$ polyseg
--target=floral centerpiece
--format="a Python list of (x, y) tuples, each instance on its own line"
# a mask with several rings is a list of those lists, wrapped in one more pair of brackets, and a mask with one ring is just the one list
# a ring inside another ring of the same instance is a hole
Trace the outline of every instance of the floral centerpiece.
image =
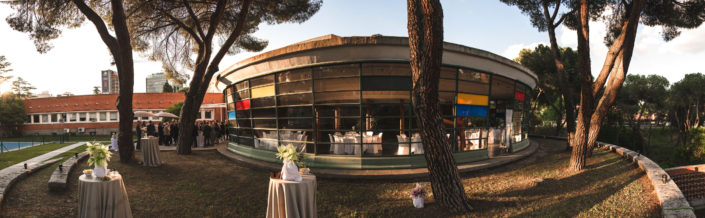
[(284, 180), (297, 181), (301, 181), (302, 179), (298, 172), (298, 168), (295, 162), (299, 160), (300, 155), (297, 151), (296, 147), (291, 144), (287, 144), (289, 145), (281, 146), (277, 147), (278, 153), (275, 155), (280, 159), (282, 159), (283, 163), (281, 178)]
[(424, 206), (424, 198), (426, 194), (426, 192), (423, 186), (422, 186), (418, 183), (416, 183), (416, 185), (410, 192), (410, 196), (412, 199), (414, 207), (419, 208), (423, 208)]
[(103, 177), (106, 175), (108, 162), (111, 158), (111, 154), (108, 147), (100, 143), (93, 142), (93, 143), (88, 142), (86, 151), (90, 154), (88, 161), (89, 166), (93, 164), (94, 168), (93, 173), (98, 177)]

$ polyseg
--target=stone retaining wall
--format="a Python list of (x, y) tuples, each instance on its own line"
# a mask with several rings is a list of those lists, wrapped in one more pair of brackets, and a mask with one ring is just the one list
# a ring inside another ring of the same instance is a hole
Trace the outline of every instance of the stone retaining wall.
[(66, 189), (68, 181), (68, 176), (78, 163), (79, 162), (88, 157), (88, 152), (83, 152), (79, 154), (70, 158), (65, 161), (53, 171), (48, 183), (49, 189), (53, 191), (61, 191)]
[(23, 179), (32, 173), (50, 165), (57, 162), (62, 159), (58, 158), (37, 163), (33, 163), (27, 164), (27, 169), (18, 168), (17, 165), (10, 166), (18, 169), (12, 169), (9, 173), (0, 175), (0, 206), (4, 198), (4, 194), (8, 192), (12, 187), (15, 183)]

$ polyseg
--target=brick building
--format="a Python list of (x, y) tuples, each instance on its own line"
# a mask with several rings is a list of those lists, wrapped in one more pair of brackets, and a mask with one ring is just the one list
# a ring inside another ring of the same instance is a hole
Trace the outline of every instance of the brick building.
[[(25, 100), (25, 108), (27, 115), (27, 121), (22, 127), (23, 134), (28, 135), (41, 134), (39, 135), (59, 134), (67, 132), (78, 134), (88, 134), (107, 135), (118, 131), (119, 114), (115, 105), (118, 94), (101, 94), (97, 95), (88, 95), (57, 97), (37, 98)], [(185, 98), (184, 93), (135, 93), (133, 97), (133, 111), (147, 111), (155, 113), (161, 112), (179, 102), (183, 102)], [(223, 93), (206, 93), (201, 108), (199, 118), (207, 120), (226, 120)], [(134, 121), (155, 121), (162, 118), (136, 117)]]

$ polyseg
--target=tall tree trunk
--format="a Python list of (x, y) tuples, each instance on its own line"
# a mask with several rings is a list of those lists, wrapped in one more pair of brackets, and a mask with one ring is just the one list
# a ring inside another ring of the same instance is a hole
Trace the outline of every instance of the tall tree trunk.
[[(622, 32), (613, 45), (621, 45), (621, 50), (616, 57), (614, 65), (604, 92), (598, 103), (595, 111), (591, 117), (589, 137), (587, 142), (588, 156), (591, 156), (603, 121), (606, 116), (609, 109), (616, 99), (618, 93), (622, 86), (627, 74), (632, 56), (640, 16), (645, 4), (645, 0), (634, 0), (630, 5), (630, 11), (629, 16), (622, 26)], [(593, 87), (593, 96), (598, 92), (594, 91), (600, 83), (596, 83)]]
[(134, 115), (132, 109), (134, 74), (132, 50), (130, 39), (130, 34), (127, 25), (122, 0), (112, 0), (113, 15), (112, 20), (116, 35), (118, 47), (118, 52), (120, 69), (118, 71), (120, 91), (118, 109), (120, 116), (119, 127), (118, 144), (120, 152), (121, 162), (131, 162), (134, 158), (133, 131), (132, 133)]
[[(609, 54), (603, 69), (595, 83), (592, 82), (592, 77), (590, 68), (589, 33), (588, 25), (589, 17), (587, 0), (580, 0), (579, 20), (578, 21), (578, 57), (579, 69), (581, 73), (581, 102), (576, 130), (576, 138), (573, 139), (573, 150), (569, 166), (569, 170), (578, 171), (583, 169), (585, 165), (585, 159), (590, 156), (595, 144), (603, 120), (607, 113), (609, 108), (613, 103), (622, 85), (629, 66), (632, 54), (640, 15), (644, 5), (644, 0), (633, 0), (629, 6), (629, 16), (624, 22), (620, 34), (610, 47)], [(595, 107), (595, 97), (602, 88), (608, 77), (609, 81), (605, 87), (604, 93)], [(608, 64), (611, 60), (614, 64)]]
[[(554, 23), (555, 18), (550, 15), (548, 7), (548, 0), (543, 0), (542, 2), (543, 10), (549, 36), (550, 45), (552, 54), (556, 68), (556, 72), (559, 83), (559, 88), (564, 101), (565, 116), (568, 139), (570, 141), (575, 131), (575, 115), (574, 111), (575, 105), (572, 98), (572, 90), (569, 86), (564, 64), (561, 58), (560, 48), (557, 43), (555, 32), (556, 26)], [(558, 3), (555, 8), (558, 9), (560, 3)]]
[(132, 131), (133, 117), (132, 106), (134, 75), (132, 49), (129, 30), (128, 31), (122, 0), (115, 0), (111, 1), (112, 13), (112, 23), (116, 37), (112, 36), (102, 18), (82, 0), (71, 0), (86, 18), (93, 23), (101, 38), (104, 43), (109, 49), (115, 62), (118, 72), (120, 91), (116, 104), (119, 114), (119, 124), (118, 143), (121, 162), (131, 162), (134, 158), (134, 148)]
[(410, 55), (410, 63), (412, 71), (412, 78), (414, 85), (412, 97), (413, 107), (417, 120), (422, 139), (425, 152), (424, 154), (429, 172), (432, 189), (435, 200), (443, 207), (455, 213), (463, 213), (472, 210), (460, 179), (455, 161), (448, 140), (444, 135), (442, 128), (443, 127), (438, 96), (438, 86), (443, 49), (443, 16), (441, 4), (438, 0), (407, 0), (408, 14), (408, 24)]
[(199, 48), (199, 56), (194, 74), (182, 108), (179, 129), (179, 139), (177, 149), (177, 154), (191, 154), (192, 137), (192, 133), (197, 115), (213, 75), (219, 70), (218, 66), (220, 62), (230, 48), (242, 33), (245, 28), (245, 23), (251, 2), (250, 0), (244, 0), (242, 4), (238, 20), (235, 27), (229, 36), (222, 45), (220, 49), (211, 60), (212, 51), (211, 48), (212, 40), (218, 25), (225, 11), (225, 1), (219, 0), (216, 11), (212, 16), (209, 26), (209, 31), (203, 40), (203, 44)]
[(587, 0), (580, 0), (580, 4), (577, 33), (578, 43), (578, 61), (580, 76), (581, 92), (580, 105), (577, 120), (577, 124), (575, 134), (571, 141), (571, 145), (573, 148), (568, 169), (574, 171), (579, 171), (583, 169), (585, 165), (587, 148), (586, 144), (588, 132), (590, 124), (590, 117), (593, 112), (592, 82), (592, 78), (590, 66), (589, 35), (589, 22), (588, 5)]

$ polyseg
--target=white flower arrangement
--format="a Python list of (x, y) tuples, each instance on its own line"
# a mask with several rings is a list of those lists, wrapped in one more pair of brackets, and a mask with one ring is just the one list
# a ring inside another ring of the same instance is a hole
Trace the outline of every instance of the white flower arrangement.
[(299, 160), (299, 154), (297, 151), (296, 147), (291, 144), (287, 144), (289, 145), (285, 145), (277, 147), (278, 152), (276, 155), (280, 160), (281, 158), (283, 162), (287, 162), (290, 161), (295, 162)]
[(87, 143), (87, 147), (86, 151), (90, 154), (90, 156), (87, 162), (88, 162), (89, 166), (94, 165), (99, 168), (107, 165), (107, 162), (110, 160), (111, 156), (108, 146), (102, 145), (104, 144), (94, 142), (92, 143), (88, 142), (90, 143)]

